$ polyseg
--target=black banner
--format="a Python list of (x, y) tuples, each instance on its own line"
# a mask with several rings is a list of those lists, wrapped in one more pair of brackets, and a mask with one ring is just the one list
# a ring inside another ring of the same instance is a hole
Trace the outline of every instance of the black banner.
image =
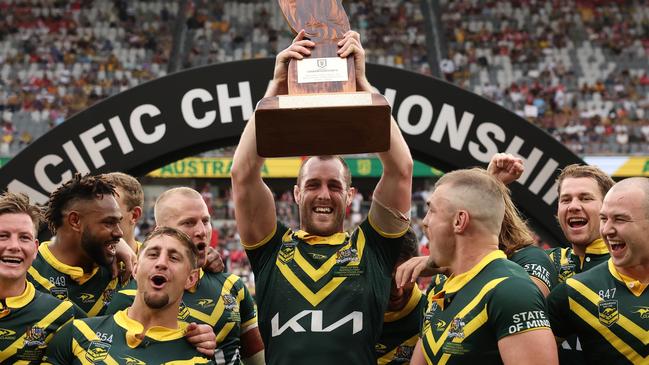
[[(184, 71), (148, 82), (109, 98), (77, 114), (38, 139), (0, 169), (0, 188), (27, 193), (37, 203), (46, 203), (48, 194), (75, 172), (90, 173), (121, 171), (137, 176), (187, 156), (212, 149), (236, 144), (245, 125), (272, 76), (274, 59), (263, 59), (211, 65)], [(446, 171), (473, 166), (484, 166), (494, 153), (506, 151), (524, 158), (526, 171), (522, 178), (511, 187), (518, 206), (546, 238), (559, 242), (565, 241), (555, 219), (557, 194), (554, 182), (558, 169), (568, 164), (582, 162), (579, 158), (544, 131), (511, 112), (483, 98), (440, 80), (392, 67), (369, 64), (367, 70), (370, 81), (391, 103), (395, 117), (415, 158), (430, 165)]]

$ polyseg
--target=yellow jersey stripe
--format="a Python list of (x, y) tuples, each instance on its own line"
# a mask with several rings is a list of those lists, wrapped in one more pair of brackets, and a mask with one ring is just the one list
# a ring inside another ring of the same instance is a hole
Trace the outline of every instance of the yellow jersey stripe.
[[(105, 304), (105, 299), (103, 293), (102, 293), (93, 306), (87, 313), (88, 317), (92, 317), (97, 316), (97, 314), (101, 311)], [(115, 287), (116, 289), (118, 283), (119, 277), (117, 277), (112, 279), (104, 290), (104, 292), (107, 290), (115, 290)]]
[[(398, 347), (395, 347), (395, 348), (381, 357), (377, 359), (378, 365), (382, 365), (389, 364), (392, 359), (396, 353)], [(414, 335), (414, 336), (401, 343), (407, 346), (411, 346), (414, 348), (417, 342), (419, 337), (418, 335)]]
[(203, 357), (194, 357), (194, 358), (186, 360), (179, 360), (167, 362), (166, 361), (165, 365), (186, 365), (201, 364), (205, 364), (212, 361)]
[(608, 327), (601, 325), (598, 319), (585, 308), (576, 301), (569, 297), (569, 303), (570, 309), (589, 325), (603, 336), (608, 342), (632, 363), (635, 364), (647, 363), (645, 361), (649, 360), (649, 357), (643, 357), (621, 339), (614, 334)]
[(32, 277), (35, 280), (42, 286), (48, 290), (55, 286), (50, 282), (50, 281), (45, 278), (32, 266), (28, 269), (28, 272)]
[(214, 308), (211, 314), (209, 315), (192, 308), (188, 308), (190, 313), (193, 317), (206, 323), (214, 327), (223, 314), (225, 306), (222, 296), (230, 292), (235, 283), (239, 278), (238, 276), (232, 274), (228, 276), (224, 283), (221, 291), (221, 295)]
[[(649, 345), (649, 335), (647, 335), (647, 331), (620, 313), (617, 324), (645, 345)], [(570, 286), (596, 306), (603, 300), (597, 294), (580, 282), (574, 279), (570, 279), (566, 281), (566, 285)]]

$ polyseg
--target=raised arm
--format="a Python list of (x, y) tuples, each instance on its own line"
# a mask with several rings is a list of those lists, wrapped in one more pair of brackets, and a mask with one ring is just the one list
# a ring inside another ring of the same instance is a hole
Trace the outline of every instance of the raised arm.
[[(277, 221), (274, 199), (271, 191), (262, 179), (261, 172), (265, 159), (258, 155), (256, 147), (255, 118), (253, 113), (242, 134), (240, 141), (235, 151), (231, 171), (232, 187), (235, 206), (235, 216), (239, 234), (243, 244), (256, 244), (273, 232)], [(301, 59), (305, 55), (310, 54), (309, 47), (313, 47), (313, 42), (304, 39), (304, 31), (301, 31), (294, 40), (291, 46), (278, 54), (275, 65), (274, 76), (266, 92), (265, 98), (287, 93), (287, 84), (288, 63), (291, 58)]]
[[(395, 120), (391, 116), (390, 143), (390, 150), (377, 154), (383, 165), (383, 172), (374, 192), (374, 198), (380, 202), (388, 208), (396, 210), (404, 215), (409, 216), (411, 200), (413, 161), (408, 147)], [(355, 60), (357, 84), (358, 91), (372, 91), (372, 87), (368, 81), (365, 72), (365, 54), (360, 42), (360, 36), (355, 32), (351, 31), (346, 33), (343, 40), (339, 43), (341, 47), (339, 53), (343, 57), (353, 54)]]

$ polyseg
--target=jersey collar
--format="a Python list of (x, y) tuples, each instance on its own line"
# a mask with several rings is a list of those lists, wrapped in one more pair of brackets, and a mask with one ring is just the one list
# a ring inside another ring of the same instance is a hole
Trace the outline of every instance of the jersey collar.
[(169, 341), (182, 338), (184, 337), (187, 323), (178, 321), (178, 328), (174, 329), (158, 326), (150, 327), (141, 339), (136, 336), (143, 333), (143, 325), (139, 322), (129, 317), (127, 313), (128, 309), (123, 310), (115, 313), (113, 317), (117, 325), (126, 330), (126, 342), (130, 348), (136, 348), (142, 341), (146, 337), (159, 341)]
[(609, 254), (609, 252), (608, 248), (602, 238), (600, 238), (590, 243), (586, 248), (585, 253), (588, 254), (601, 255), (605, 254)]
[(27, 280), (25, 289), (22, 294), (14, 297), (7, 297), (4, 301), (6, 307), (3, 306), (3, 303), (0, 303), (0, 311), (7, 308), (14, 309), (18, 309), (23, 307), (30, 303), (33, 299), (35, 295), (35, 289), (32, 283)]
[(320, 236), (312, 235), (302, 230), (300, 230), (294, 233), (294, 237), (298, 238), (302, 240), (306, 243), (310, 245), (322, 244), (333, 245), (337, 245), (341, 244), (345, 242), (349, 239), (349, 234), (345, 232), (341, 232), (328, 236)]
[(610, 272), (613, 276), (615, 278), (619, 281), (623, 282), (628, 289), (637, 297), (639, 297), (649, 285), (649, 284), (643, 284), (639, 281), (634, 279), (619, 272), (613, 263), (613, 259), (608, 259), (608, 268)]
[(38, 250), (41, 255), (45, 261), (49, 264), (55, 269), (69, 276), (74, 280), (80, 284), (83, 284), (93, 277), (97, 273), (99, 266), (95, 265), (91, 273), (84, 273), (83, 269), (79, 267), (72, 266), (65, 264), (58, 260), (50, 250), (49, 245), (50, 241), (41, 243)]
[(422, 296), (422, 293), (416, 283), (412, 291), (409, 301), (406, 304), (401, 310), (392, 312), (384, 312), (384, 322), (393, 322), (398, 320), (406, 316), (412, 312), (417, 306)]
[(481, 272), (483, 268), (496, 259), (507, 259), (507, 258), (504, 252), (500, 250), (495, 250), (487, 255), (476, 265), (467, 272), (457, 275), (451, 275), (444, 284), (442, 289), (447, 295), (458, 292), (462, 288)]

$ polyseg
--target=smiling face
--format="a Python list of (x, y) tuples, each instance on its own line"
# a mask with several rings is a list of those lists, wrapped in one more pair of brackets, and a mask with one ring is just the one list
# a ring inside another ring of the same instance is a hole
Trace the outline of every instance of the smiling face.
[(564, 234), (571, 244), (585, 247), (600, 237), (598, 216), (602, 205), (603, 197), (596, 180), (588, 177), (580, 177), (578, 178), (567, 178), (562, 181), (561, 186), (558, 207), (558, 220)]
[(310, 234), (322, 236), (328, 236), (343, 231), (345, 212), (346, 208), (351, 204), (354, 192), (353, 188), (349, 187), (345, 180), (345, 169), (342, 163), (334, 158), (325, 160), (315, 157), (306, 161), (302, 169), (299, 184), (294, 187), (294, 197), (299, 207), (300, 219), (300, 228)]
[(189, 251), (177, 238), (167, 235), (159, 235), (147, 241), (143, 250), (140, 254), (134, 271), (139, 293), (143, 295), (144, 302), (150, 309), (161, 309), (173, 304), (178, 305), (185, 290), (190, 288), (195, 284), (198, 275), (191, 262), (191, 255)]
[(24, 281), (27, 271), (31, 265), (36, 256), (38, 242), (35, 237), (33, 221), (28, 214), (20, 213), (9, 213), (0, 215), (0, 280), (9, 280)]
[(81, 227), (81, 249), (85, 255), (99, 265), (104, 266), (110, 266), (115, 258), (116, 246), (123, 234), (119, 224), (122, 218), (121, 212), (117, 202), (112, 195), (105, 195), (102, 197), (87, 201), (78, 201), (76, 211)]
[(623, 187), (615, 187), (609, 191), (604, 200), (600, 214), (601, 235), (609, 249), (613, 262), (618, 269), (632, 269), (640, 266), (649, 267), (649, 240), (647, 240), (647, 232), (649, 232), (649, 220), (647, 208), (647, 201), (648, 197), (642, 189), (628, 184)]

